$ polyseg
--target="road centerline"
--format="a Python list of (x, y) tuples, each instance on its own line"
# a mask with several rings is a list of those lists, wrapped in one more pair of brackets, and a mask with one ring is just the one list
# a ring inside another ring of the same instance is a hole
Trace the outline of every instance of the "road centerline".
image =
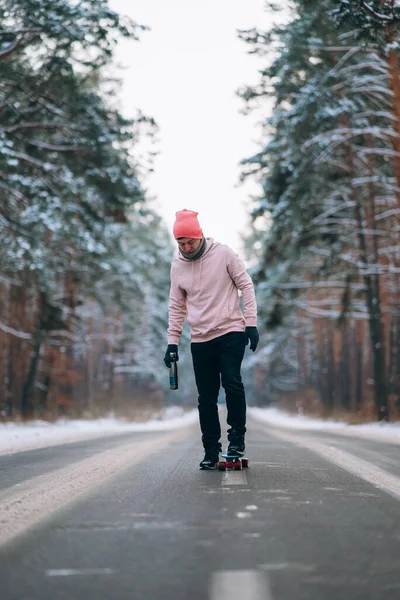
[(213, 573), (210, 584), (210, 592), (209, 596), (210, 600), (244, 600), (273, 600), (268, 583), (267, 577), (262, 573), (256, 570), (227, 570), (225, 571), (217, 571)]
[(242, 470), (238, 471), (230, 471), (228, 470), (224, 472), (222, 480), (221, 485), (227, 486), (234, 485), (247, 485), (247, 477), (245, 471)]

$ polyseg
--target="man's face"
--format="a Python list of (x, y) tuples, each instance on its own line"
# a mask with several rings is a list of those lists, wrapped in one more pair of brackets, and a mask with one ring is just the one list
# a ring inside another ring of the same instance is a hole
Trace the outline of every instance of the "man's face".
[(179, 248), (183, 253), (190, 254), (196, 251), (201, 243), (201, 239), (185, 238), (180, 238), (177, 240)]

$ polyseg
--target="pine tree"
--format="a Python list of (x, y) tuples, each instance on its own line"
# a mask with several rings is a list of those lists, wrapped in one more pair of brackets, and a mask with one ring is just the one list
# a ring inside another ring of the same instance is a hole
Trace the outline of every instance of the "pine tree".
[[(121, 37), (136, 39), (143, 28), (112, 11), (107, 0), (88, 0), (78, 3), (67, 0), (18, 0), (0, 9), (0, 226), (3, 242), (0, 252), (0, 273), (2, 290), (0, 360), (5, 392), (3, 399), (10, 413), (30, 416), (41, 407), (53, 407), (56, 415), (60, 406), (71, 407), (75, 404), (80, 379), (85, 379), (88, 372), (79, 368), (80, 360), (100, 368), (93, 360), (103, 361), (105, 338), (108, 343), (108, 355), (115, 357), (121, 338), (129, 340), (139, 332), (129, 326), (135, 312), (148, 311), (152, 329), (159, 332), (166, 305), (167, 283), (157, 277), (166, 263), (160, 257), (172, 251), (161, 224), (149, 207), (141, 179), (142, 168), (135, 156), (144, 126), (155, 131), (154, 121), (140, 114), (133, 120), (125, 118), (114, 105), (113, 98), (119, 89), (109, 81), (111, 72), (114, 80), (113, 50)], [(89, 349), (84, 333), (96, 341)], [(160, 313), (156, 315), (155, 295)], [(93, 313), (84, 309), (95, 305)], [(79, 401), (84, 409), (88, 403)]]
[[(267, 42), (275, 49), (276, 57), (264, 71), (261, 84), (256, 88), (243, 90), (242, 95), (247, 102), (272, 94), (275, 99), (274, 111), (265, 130), (269, 140), (258, 155), (244, 161), (246, 171), (262, 180), (263, 193), (253, 211), (253, 217), (270, 219), (269, 232), (261, 234), (262, 257), (256, 273), (261, 306), (267, 299), (268, 312), (265, 317), (267, 326), (280, 325), (285, 305), (319, 317), (334, 318), (341, 328), (342, 349), (331, 354), (334, 360), (339, 356), (342, 376), (351, 377), (345, 370), (344, 354), (350, 319), (368, 318), (374, 369), (375, 397), (378, 419), (387, 419), (387, 381), (382, 304), (385, 298), (384, 310), (389, 311), (387, 278), (382, 279), (384, 256), (389, 257), (391, 220), (395, 190), (392, 180), (396, 162), (388, 163), (397, 134), (390, 111), (390, 67), (376, 44), (360, 45), (353, 30), (348, 27), (345, 20), (337, 27), (335, 3), (328, 1), (320, 3), (297, 1), (292, 19), (287, 25), (273, 29), (268, 36), (259, 32), (243, 32), (242, 37), (256, 49)], [(337, 292), (329, 296), (318, 291), (318, 283)], [(333, 347), (337, 348), (338, 333), (331, 329)], [(342, 388), (342, 403), (346, 407), (350, 401)], [(297, 338), (303, 335), (297, 327)]]

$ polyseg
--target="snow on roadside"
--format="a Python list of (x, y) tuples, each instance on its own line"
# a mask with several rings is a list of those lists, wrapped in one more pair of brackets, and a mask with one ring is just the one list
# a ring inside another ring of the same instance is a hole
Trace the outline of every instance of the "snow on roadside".
[[(174, 429), (182, 428), (198, 423), (198, 413), (197, 409), (186, 412), (180, 407), (167, 407), (161, 414), (146, 422), (130, 422), (112, 417), (94, 420), (75, 420), (61, 419), (53, 424), (43, 421), (35, 421), (28, 424), (10, 423), (0, 424), (0, 455), (41, 448), (130, 432), (147, 432), (168, 431)], [(325, 431), (353, 437), (365, 438), (388, 443), (400, 444), (400, 423), (372, 423), (360, 425), (350, 425), (342, 421), (331, 421), (311, 418), (301, 415), (291, 415), (276, 408), (264, 408), (248, 407), (248, 414), (257, 420), (268, 424), (272, 426), (307, 431)]]
[(287, 428), (301, 430), (330, 432), (352, 437), (364, 438), (389, 443), (400, 444), (400, 423), (372, 423), (356, 425), (350, 425), (343, 421), (333, 421), (309, 418), (303, 415), (292, 415), (280, 410), (276, 408), (268, 408), (248, 407), (248, 414), (254, 417), (255, 419), (276, 427)]
[(10, 423), (0, 424), (0, 455), (58, 445), (128, 432), (147, 432), (168, 431), (174, 429), (183, 428), (191, 425), (198, 421), (198, 409), (186, 412), (180, 407), (168, 407), (157, 417), (145, 422), (130, 422), (112, 417), (93, 420), (75, 420), (61, 419), (53, 423), (38, 420), (28, 424), (16, 423)]

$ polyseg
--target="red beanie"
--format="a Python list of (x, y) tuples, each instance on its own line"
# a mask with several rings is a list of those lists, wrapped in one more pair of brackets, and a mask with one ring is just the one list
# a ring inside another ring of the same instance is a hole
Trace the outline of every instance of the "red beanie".
[(173, 228), (173, 232), (175, 239), (182, 238), (202, 239), (203, 233), (198, 221), (197, 218), (198, 213), (187, 209), (183, 209), (183, 210), (176, 212), (176, 219)]

